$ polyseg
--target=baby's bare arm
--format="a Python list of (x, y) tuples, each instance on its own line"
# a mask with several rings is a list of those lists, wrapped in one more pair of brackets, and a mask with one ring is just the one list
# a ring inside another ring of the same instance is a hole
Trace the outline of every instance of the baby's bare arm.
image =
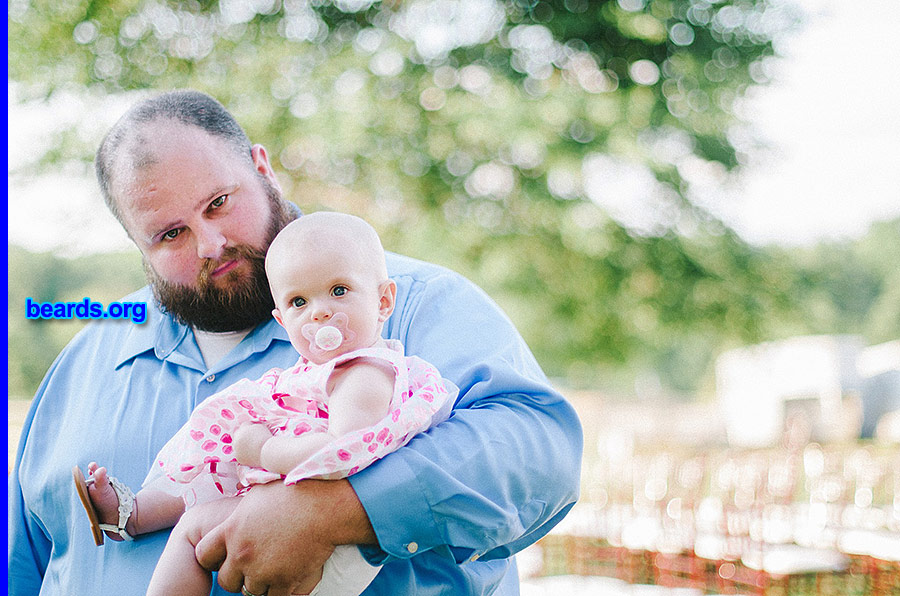
[(255, 467), (264, 467), (261, 462), (262, 458), (262, 450), (266, 442), (274, 437), (265, 424), (257, 423), (245, 423), (238, 427), (234, 434), (233, 440), (234, 454), (235, 459), (242, 464)]
[(395, 381), (394, 371), (389, 365), (362, 358), (352, 361), (349, 365), (335, 371), (330, 379), (329, 424), (329, 434), (335, 437), (372, 425), (387, 414), (393, 393)]
[(261, 453), (261, 467), (272, 472), (285, 475), (291, 472), (294, 468), (330, 442), (333, 438), (330, 433), (322, 432), (309, 432), (300, 436), (280, 435), (272, 437), (264, 444)]
[(261, 467), (278, 474), (286, 474), (334, 439), (347, 433), (373, 424), (387, 414), (394, 387), (394, 371), (389, 367), (363, 359), (358, 359), (334, 371), (328, 385), (329, 396), (329, 423), (328, 432), (310, 432), (297, 437), (282, 435), (269, 438), (262, 447), (260, 455)]

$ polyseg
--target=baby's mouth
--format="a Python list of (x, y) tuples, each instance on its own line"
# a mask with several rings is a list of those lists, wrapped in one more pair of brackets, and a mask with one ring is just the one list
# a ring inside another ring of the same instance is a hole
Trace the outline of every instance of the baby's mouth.
[(343, 313), (336, 313), (324, 324), (308, 323), (301, 328), (301, 332), (304, 338), (310, 341), (310, 353), (318, 355), (325, 355), (338, 349), (347, 342), (354, 341), (355, 333), (349, 329), (349, 317)]

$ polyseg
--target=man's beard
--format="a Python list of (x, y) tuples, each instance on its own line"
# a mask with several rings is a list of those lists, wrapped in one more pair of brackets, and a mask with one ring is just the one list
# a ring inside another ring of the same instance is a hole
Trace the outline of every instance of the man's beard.
[[(196, 288), (167, 281), (161, 278), (145, 259), (144, 268), (156, 299), (161, 308), (181, 323), (204, 331), (223, 332), (249, 329), (271, 318), (274, 304), (265, 271), (265, 253), (274, 238), (281, 229), (295, 218), (295, 214), (286, 203), (282, 202), (277, 190), (269, 184), (267, 180), (262, 179), (272, 211), (263, 248), (257, 248), (246, 245), (239, 245), (225, 248), (220, 259), (205, 261), (197, 280)], [(221, 281), (230, 281), (231, 285), (224, 288), (217, 287), (210, 278), (214, 270), (230, 260), (246, 261), (250, 266), (250, 272), (236, 271), (226, 273)]]

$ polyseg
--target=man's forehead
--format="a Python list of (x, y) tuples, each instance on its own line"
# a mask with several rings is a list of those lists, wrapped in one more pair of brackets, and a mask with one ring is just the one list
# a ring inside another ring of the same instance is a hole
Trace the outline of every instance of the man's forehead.
[(122, 161), (117, 165), (119, 169), (144, 169), (150, 166), (157, 164), (159, 160), (147, 134), (142, 131), (137, 131), (126, 142), (121, 153)]
[(119, 165), (134, 168), (144, 168), (158, 163), (157, 156), (171, 151), (175, 147), (179, 147), (196, 140), (198, 135), (209, 136), (203, 129), (168, 118), (158, 118), (150, 121), (138, 123), (132, 128), (124, 139), (119, 154), (125, 161)]
[[(161, 209), (162, 205), (156, 200), (151, 200), (161, 192), (163, 198), (172, 193), (172, 184), (176, 184), (183, 197), (200, 201), (207, 198), (205, 194), (219, 189), (208, 189), (199, 187), (201, 177), (186, 176), (172, 160), (184, 163), (201, 160), (211, 152), (200, 149), (219, 139), (210, 139), (208, 134), (200, 128), (171, 120), (160, 119), (138, 124), (123, 141), (114, 162), (111, 185), (126, 224), (133, 234), (144, 236), (148, 231), (143, 228), (163, 225), (167, 222), (156, 222), (157, 218), (167, 219), (170, 215)], [(197, 166), (208, 172), (212, 169), (208, 159)], [(213, 152), (217, 159), (222, 154)], [(207, 135), (205, 140), (199, 135)]]
[(175, 160), (182, 162), (194, 162), (206, 171), (218, 165), (226, 154), (224, 150), (229, 143), (226, 139), (217, 137), (196, 126), (169, 119), (158, 119), (153, 121), (138, 124), (123, 141), (114, 162), (112, 180), (118, 194), (123, 192), (128, 193), (139, 179), (151, 169), (163, 162), (171, 163)]
[(123, 139), (113, 160), (112, 181), (117, 190), (116, 194), (121, 197), (121, 192), (134, 183), (137, 174), (142, 171), (159, 163), (161, 155), (166, 154), (167, 149), (166, 145), (171, 144), (174, 139), (182, 136), (182, 124), (168, 120), (157, 119), (153, 121), (135, 124)]

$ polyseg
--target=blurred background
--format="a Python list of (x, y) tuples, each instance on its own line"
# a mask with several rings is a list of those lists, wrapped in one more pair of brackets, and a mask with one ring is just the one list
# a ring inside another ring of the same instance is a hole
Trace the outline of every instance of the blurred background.
[[(583, 499), (568, 523), (531, 551), (529, 594), (548, 593), (561, 575), (601, 580), (606, 593), (646, 584), (706, 592), (900, 593), (900, 166), (900, 3), (887, 0), (195, 0), (9, 0), (8, 307), (10, 458), (28, 401), (58, 352), (80, 327), (80, 322), (25, 320), (25, 297), (40, 301), (115, 300), (144, 284), (139, 255), (104, 207), (92, 175), (92, 155), (109, 126), (137, 99), (161, 90), (185, 86), (209, 92), (229, 108), (254, 141), (266, 145), (287, 196), (305, 211), (324, 209), (352, 212), (373, 222), (388, 249), (452, 267), (481, 285), (509, 314), (554, 382), (577, 405), (586, 433)], [(818, 561), (819, 567), (765, 568), (765, 554), (780, 560)], [(596, 593), (596, 585), (568, 583), (565, 591)]]

